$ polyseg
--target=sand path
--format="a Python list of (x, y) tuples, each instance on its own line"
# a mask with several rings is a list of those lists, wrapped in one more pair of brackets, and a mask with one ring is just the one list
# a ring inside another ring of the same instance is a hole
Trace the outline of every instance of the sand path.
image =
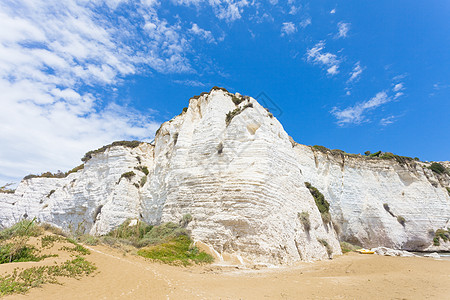
[(143, 258), (130, 255), (125, 256), (118, 251), (104, 246), (90, 247), (92, 254), (86, 258), (95, 263), (98, 269), (95, 275), (80, 280), (70, 279), (63, 280), (61, 285), (48, 284), (41, 288), (33, 289), (25, 295), (6, 296), (5, 299), (143, 299), (358, 299), (450, 299), (450, 261), (443, 261), (426, 258), (413, 258), (385, 257), (373, 255), (348, 254), (329, 261), (310, 263), (302, 263), (294, 267), (256, 270), (244, 270), (230, 267), (210, 266), (184, 268), (164, 265), (147, 261)]

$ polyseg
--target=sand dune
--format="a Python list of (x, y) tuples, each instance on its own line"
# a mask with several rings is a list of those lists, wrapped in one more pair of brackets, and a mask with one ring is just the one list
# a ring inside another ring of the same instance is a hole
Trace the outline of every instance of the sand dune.
[(98, 271), (92, 276), (80, 279), (64, 279), (62, 285), (46, 284), (41, 288), (33, 289), (25, 295), (15, 295), (4, 298), (9, 299), (364, 299), (450, 299), (450, 261), (436, 260), (428, 258), (417, 258), (385, 257), (374, 255), (363, 255), (352, 253), (337, 257), (333, 260), (310, 263), (301, 263), (293, 267), (253, 270), (240, 267), (209, 266), (181, 267), (171, 266), (154, 263), (133, 255), (125, 255), (117, 250), (102, 246), (89, 247), (93, 252), (87, 258), (98, 266)]

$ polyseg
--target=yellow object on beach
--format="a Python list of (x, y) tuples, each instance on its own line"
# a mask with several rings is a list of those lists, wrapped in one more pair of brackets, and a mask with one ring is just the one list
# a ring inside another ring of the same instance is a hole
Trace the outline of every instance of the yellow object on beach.
[(358, 252), (362, 254), (373, 254), (376, 252), (366, 249), (358, 249), (360, 250), (355, 250)]

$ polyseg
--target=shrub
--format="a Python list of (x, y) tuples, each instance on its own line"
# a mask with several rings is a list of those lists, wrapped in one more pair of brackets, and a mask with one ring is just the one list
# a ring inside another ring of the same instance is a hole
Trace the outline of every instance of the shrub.
[(42, 234), (43, 231), (41, 227), (37, 226), (35, 222), (35, 218), (32, 220), (26, 220), (26, 219), (19, 222), (8, 228), (4, 229), (0, 231), (0, 241), (9, 239), (13, 237), (32, 237), (30, 236), (36, 237)]
[(329, 213), (329, 204), (326, 200), (323, 194), (316, 188), (312, 186), (309, 182), (305, 182), (305, 185), (309, 190), (312, 195), (319, 210), (321, 214), (323, 222), (325, 223), (329, 223), (331, 221), (331, 217)]
[(237, 106), (238, 105), (244, 101), (244, 100), (243, 96), (242, 98), (237, 97), (234, 95), (232, 95), (232, 99), (233, 103)]
[(438, 237), (434, 237), (433, 240), (433, 245), (436, 246), (440, 246), (440, 242)]
[(435, 233), (435, 238), (441, 239), (445, 242), (450, 241), (450, 230), (438, 229), (437, 229)]
[(368, 156), (372, 153), (369, 151), (368, 151), (364, 152), (365, 157), (366, 156)]
[(311, 147), (313, 147), (313, 148), (324, 153), (326, 153), (330, 150), (329, 149), (323, 146), (317, 145), (315, 145)]
[(185, 214), (180, 221), (181, 228), (182, 227), (186, 227), (193, 219), (192, 215), (190, 214)]
[(133, 171), (128, 171), (130, 172), (126, 172), (122, 174), (119, 180), (119, 181), (123, 178), (125, 178), (129, 180), (136, 175)]
[(184, 107), (182, 111), (184, 113), (186, 113), (188, 109), (187, 107)]
[(438, 174), (442, 174), (447, 173), (447, 171), (445, 167), (441, 164), (436, 162), (433, 162), (428, 168), (432, 170), (434, 172)]
[(147, 180), (147, 176), (143, 176), (140, 181), (140, 187), (143, 187), (145, 184)]
[(405, 218), (401, 216), (397, 216), (397, 221), (403, 226), (405, 226), (405, 222), (406, 222)]
[[(222, 87), (215, 86), (213, 87), (212, 87), (209, 93), (210, 93), (214, 90), (220, 90), (228, 93), (228, 90)], [(206, 92), (205, 94), (207, 94)]]
[(300, 212), (302, 213), (298, 213), (298, 215), (297, 215), (300, 221), (304, 227), (304, 228), (306, 231), (310, 231), (311, 227), (311, 225), (309, 217), (309, 213), (307, 212)]
[(165, 263), (174, 264), (180, 263), (185, 266), (193, 263), (209, 263), (213, 262), (213, 257), (205, 252), (201, 252), (197, 247), (193, 247), (191, 239), (185, 235), (182, 235), (175, 237), (164, 243), (158, 245), (152, 246), (142, 249), (138, 251), (138, 255), (151, 259), (161, 261)]
[(149, 171), (147, 167), (145, 166), (139, 166), (135, 167), (135, 169), (142, 172), (146, 175), (150, 174), (149, 173)]
[(117, 228), (108, 233), (108, 236), (113, 237), (117, 239), (127, 240), (132, 244), (136, 244), (139, 240), (143, 239), (146, 234), (154, 227), (142, 221), (138, 220), (135, 226), (129, 226), (132, 220), (128, 219)]
[(104, 152), (112, 147), (117, 146), (121, 146), (130, 148), (134, 148), (138, 147), (141, 143), (140, 141), (116, 141), (111, 144), (107, 145), (104, 146), (98, 149), (87, 152), (81, 160), (84, 162), (86, 162), (92, 158), (94, 154), (104, 153)]
[(353, 251), (355, 251), (362, 248), (360, 247), (347, 242), (340, 242), (341, 249), (343, 253), (347, 253)]
[(250, 108), (254, 106), (252, 105), (254, 104), (250, 103), (248, 104), (247, 104), (241, 108), (239, 107), (235, 109), (234, 110), (227, 113), (225, 121), (226, 121), (226, 125), (228, 126), (233, 118), (238, 115), (242, 112), (247, 108)]
[(374, 153), (369, 155), (369, 157), (379, 157), (381, 153), (381, 151), (378, 151)]
[(326, 240), (322, 239), (318, 239), (318, 240), (326, 249), (327, 253), (329, 257), (330, 259), (332, 255), (332, 249), (331, 247)]
[(14, 183), (9, 183), (5, 185), (0, 187), (0, 193), (7, 193), (11, 194), (15, 192), (15, 190), (13, 189), (9, 189), (7, 188), (13, 184)]
[(80, 170), (84, 169), (84, 164), (82, 164), (65, 173), (65, 177), (67, 177), (69, 174), (78, 172)]
[(449, 195), (450, 195), (450, 187), (446, 187), (446, 189)]

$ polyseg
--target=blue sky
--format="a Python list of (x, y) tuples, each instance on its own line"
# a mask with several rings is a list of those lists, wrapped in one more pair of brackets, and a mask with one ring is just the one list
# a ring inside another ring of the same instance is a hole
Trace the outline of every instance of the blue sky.
[(343, 1), (255, 0), (175, 0), (167, 1), (145, 0), (140, 1), (112, 0), (80, 1), (66, 0), (5, 0), (0, 3), (0, 85), (3, 113), (0, 119), (0, 184), (19, 180), (26, 174), (69, 169), (77, 165), (85, 152), (116, 140), (128, 139), (151, 140), (160, 124), (180, 113), (190, 97), (205, 92), (215, 85), (255, 97), (264, 91), (281, 110), (275, 114), (289, 133), (298, 143), (341, 149), (353, 153), (382, 150), (432, 161), (449, 160), (450, 138), (450, 3), (446, 1)]

